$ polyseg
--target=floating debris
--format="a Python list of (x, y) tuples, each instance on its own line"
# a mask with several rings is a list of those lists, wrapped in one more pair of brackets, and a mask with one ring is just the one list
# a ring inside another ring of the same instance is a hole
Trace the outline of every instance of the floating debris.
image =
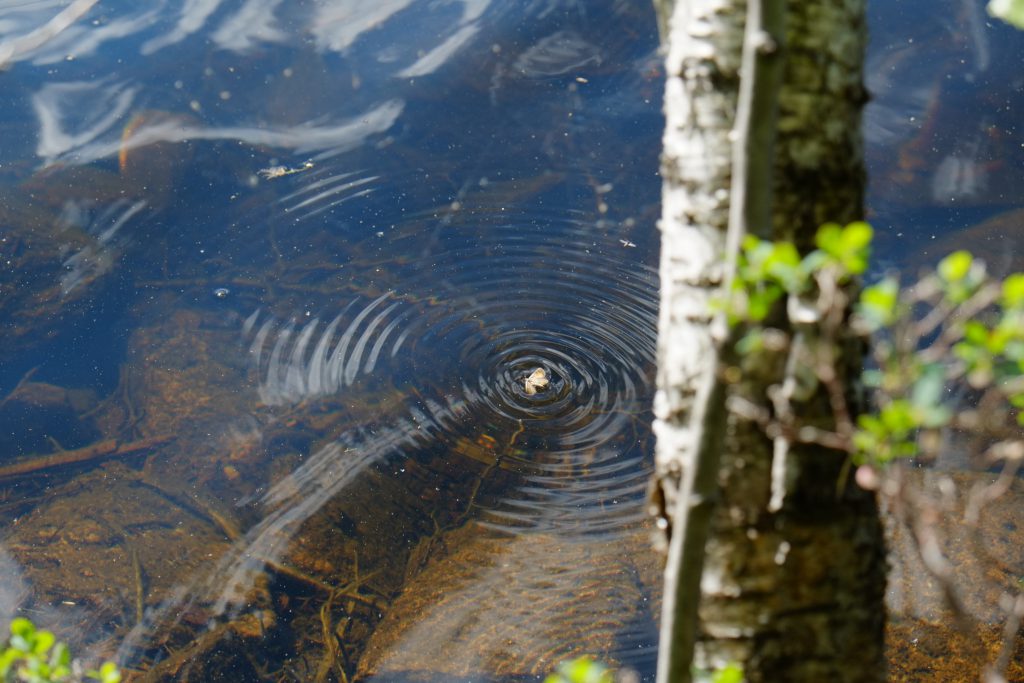
[(274, 179), (301, 172), (311, 169), (315, 164), (311, 161), (307, 161), (299, 167), (288, 167), (281, 165), (273, 166), (258, 170), (258, 175), (265, 179)]

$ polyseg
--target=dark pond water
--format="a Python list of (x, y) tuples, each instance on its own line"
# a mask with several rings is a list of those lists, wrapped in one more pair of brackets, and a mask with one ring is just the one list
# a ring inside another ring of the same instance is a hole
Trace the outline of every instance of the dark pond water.
[[(966, 247), (982, 254), (1001, 272), (1024, 268), (1020, 257), (1007, 258), (1010, 253), (1020, 253), (1020, 218), (1011, 211), (1024, 205), (1024, 155), (1020, 111), (1024, 98), (1024, 75), (1019, 67), (1024, 57), (1022, 33), (987, 15), (984, 1), (948, 0), (938, 4), (902, 0), (869, 3), (871, 38), (866, 74), (874, 100), (867, 108), (864, 128), (869, 176), (869, 216), (882, 236), (879, 251), (883, 265), (901, 267), (930, 264), (956, 247)], [(965, 236), (966, 229), (998, 216), (983, 235)]]
[[(0, 99), (0, 521), (0, 622), (20, 612), (59, 632), (87, 657), (113, 657), (146, 680), (533, 680), (567, 657), (588, 652), (652, 676), (659, 562), (648, 550), (643, 499), (650, 462), (657, 281), (661, 69), (653, 13), (647, 3), (465, 0), (101, 2), (54, 36), (42, 30), (67, 2), (0, 2), (0, 58), (9, 53)], [(1012, 239), (1022, 177), (1020, 40), (967, 2), (948, 2), (948, 15), (904, 2), (875, 7), (869, 82), (877, 96), (866, 121), (873, 219), (881, 228), (886, 265), (913, 265), (973, 224), (991, 218), (974, 241)]]

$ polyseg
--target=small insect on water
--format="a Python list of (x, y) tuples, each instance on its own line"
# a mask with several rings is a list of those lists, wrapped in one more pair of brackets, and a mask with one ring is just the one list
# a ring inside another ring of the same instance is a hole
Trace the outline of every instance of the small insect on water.
[(547, 389), (549, 384), (549, 379), (546, 372), (543, 368), (536, 368), (524, 381), (524, 387), (526, 395), (534, 395), (539, 391), (543, 391)]

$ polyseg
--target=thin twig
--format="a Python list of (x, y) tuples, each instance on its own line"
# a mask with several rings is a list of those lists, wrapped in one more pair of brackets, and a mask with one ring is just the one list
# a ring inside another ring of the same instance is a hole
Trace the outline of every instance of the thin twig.
[(998, 681), (1005, 681), (1005, 672), (1009, 665), (1017, 643), (1017, 636), (1024, 618), (1024, 594), (1018, 593), (1015, 597), (1010, 599), (1009, 612), (1004, 628), (1003, 640), (1000, 651), (995, 663), (985, 671), (985, 683), (994, 683)]
[[(994, 283), (982, 288), (967, 300), (940, 318), (936, 317), (940, 309), (936, 307), (931, 314), (914, 326), (918, 339), (923, 339), (932, 333), (940, 324), (944, 327), (937, 340), (921, 353), (922, 360), (930, 363), (949, 356), (949, 351), (953, 344), (963, 336), (962, 322), (974, 319), (977, 315), (997, 301), (1001, 293), (1001, 287)], [(935, 322), (930, 320), (936, 318)]]
[(937, 583), (962, 632), (970, 635), (973, 629), (970, 618), (956, 586), (954, 569), (942, 551), (936, 526), (942, 514), (938, 506), (907, 481), (902, 467), (891, 468), (889, 481), (882, 486), (882, 491), (890, 497), (903, 523), (910, 529), (915, 549), (926, 570)]
[(0, 399), (0, 407), (2, 407), (15, 396), (18, 392), (31, 378), (38, 370), (40, 366), (36, 366), (27, 371), (12, 390), (2, 399)]

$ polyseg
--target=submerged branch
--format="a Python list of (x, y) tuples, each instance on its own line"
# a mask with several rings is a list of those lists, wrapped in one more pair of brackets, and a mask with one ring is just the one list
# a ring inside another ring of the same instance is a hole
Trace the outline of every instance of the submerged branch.
[(4, 466), (0, 466), (0, 480), (24, 476), (38, 472), (88, 461), (142, 453), (176, 438), (172, 435), (162, 435), (124, 443), (116, 439), (109, 439), (97, 442), (85, 447), (69, 450), (63, 450), (50, 454), (25, 458)]

